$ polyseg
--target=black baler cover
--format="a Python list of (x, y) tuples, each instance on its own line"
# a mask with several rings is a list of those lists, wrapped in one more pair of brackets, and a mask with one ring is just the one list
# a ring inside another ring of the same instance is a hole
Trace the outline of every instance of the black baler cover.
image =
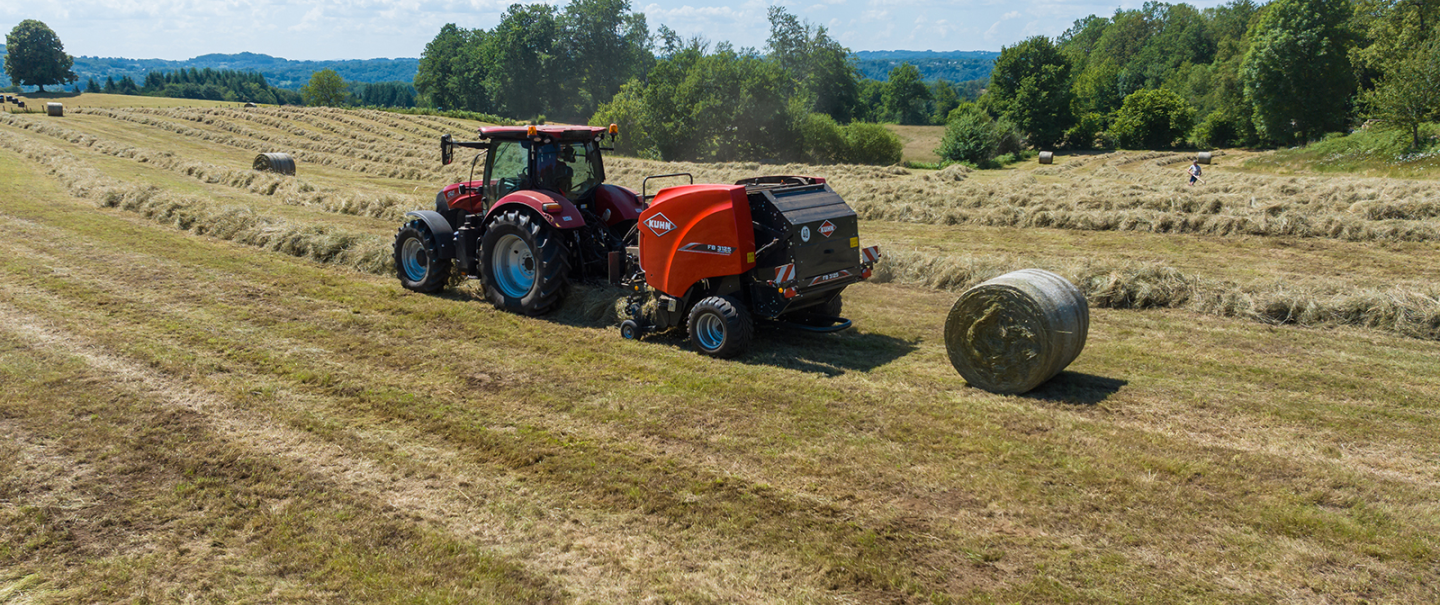
[[(797, 277), (802, 279), (856, 267), (860, 264), (859, 249), (851, 245), (858, 237), (858, 219), (854, 211), (825, 183), (801, 186), (752, 188), (749, 192), (752, 218), (757, 224), (756, 246), (764, 249), (757, 257), (757, 266), (764, 268), (795, 262)], [(766, 248), (766, 244), (777, 238), (782, 240)]]

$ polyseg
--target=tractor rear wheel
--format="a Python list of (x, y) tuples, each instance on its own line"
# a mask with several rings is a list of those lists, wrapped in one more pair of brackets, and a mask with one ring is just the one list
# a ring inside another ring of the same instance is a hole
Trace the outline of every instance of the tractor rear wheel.
[(699, 301), (689, 312), (687, 329), (693, 348), (706, 355), (718, 358), (731, 358), (745, 351), (753, 335), (753, 320), (743, 304), (730, 296), (710, 296)]
[(509, 210), (493, 218), (488, 224), (482, 241), (480, 264), (486, 297), (498, 308), (528, 315), (538, 315), (553, 310), (563, 298), (568, 287), (569, 259), (568, 250), (553, 229), (520, 210)]
[(419, 220), (415, 220), (408, 223), (398, 231), (395, 239), (393, 256), (398, 276), (404, 288), (423, 293), (431, 293), (444, 288), (450, 278), (452, 260), (440, 258), (436, 239), (424, 222)]

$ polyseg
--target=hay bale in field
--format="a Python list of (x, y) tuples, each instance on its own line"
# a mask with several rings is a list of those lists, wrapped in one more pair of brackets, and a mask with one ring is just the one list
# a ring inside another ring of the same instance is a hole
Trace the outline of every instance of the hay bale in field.
[(64, 108), (63, 104), (56, 102), (50, 102), (46, 104), (47, 115), (51, 117), (63, 117), (64, 112)]
[(1053, 152), (1047, 151), (1041, 151), (1039, 154), (1039, 163), (1047, 165), (1053, 163)]
[(1212, 153), (1207, 151), (1198, 152), (1197, 161), (1201, 164), (1210, 165), (1212, 158)]
[(964, 292), (953, 306), (946, 320), (944, 336), (951, 363), (970, 385), (995, 393), (1016, 394), (1027, 392), (1059, 373), (1077, 357), (1083, 348), (1088, 332), (1088, 304), (1079, 289), (1059, 275), (1038, 269), (1026, 269), (1006, 274), (980, 284)]
[(277, 173), (291, 176), (295, 176), (296, 166), (295, 161), (289, 154), (283, 153), (262, 153), (256, 156), (253, 165), (254, 170)]
[(251, 102), (247, 102), (244, 104), (244, 108), (256, 108), (257, 106), (255, 103)]

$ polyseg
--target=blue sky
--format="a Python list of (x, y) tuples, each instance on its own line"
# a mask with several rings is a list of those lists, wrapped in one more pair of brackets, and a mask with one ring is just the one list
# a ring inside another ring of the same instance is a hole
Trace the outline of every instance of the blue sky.
[[(258, 52), (286, 58), (315, 60), (418, 56), (444, 23), (453, 22), (467, 28), (492, 27), (512, 0), (322, 0), (302, 2), (291, 0), (64, 0), (60, 2), (0, 2), (0, 29), (7, 33), (22, 19), (39, 19), (55, 30), (71, 55), (80, 55), (181, 60), (208, 53)], [(1139, 0), (914, 0), (814, 0), (783, 3), (791, 12), (812, 23), (827, 26), (835, 37), (853, 50), (997, 50), (1034, 34), (1059, 35), (1075, 20), (1090, 14), (1110, 15), (1118, 8), (1138, 8)], [(766, 1), (724, 2), (672, 0), (631, 5), (646, 15), (652, 31), (662, 23), (686, 36), (701, 35), (713, 41), (727, 40), (739, 47), (762, 47), (767, 36)], [(1201, 8), (1220, 4), (1213, 0), (1190, 3)]]

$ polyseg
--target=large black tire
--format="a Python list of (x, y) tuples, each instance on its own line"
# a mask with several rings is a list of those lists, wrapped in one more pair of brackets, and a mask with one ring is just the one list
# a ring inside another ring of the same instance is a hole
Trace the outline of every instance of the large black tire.
[(742, 303), (728, 296), (712, 296), (701, 300), (690, 311), (687, 323), (687, 329), (692, 346), (701, 353), (716, 358), (730, 358), (745, 352), (753, 336), (753, 321), (748, 311)]
[(539, 315), (555, 309), (568, 290), (569, 258), (568, 251), (556, 232), (550, 227), (519, 210), (509, 210), (495, 217), (489, 222), (482, 240), (480, 266), (486, 297), (498, 308), (527, 315)]
[(396, 234), (393, 255), (396, 270), (403, 287), (417, 292), (430, 293), (443, 289), (448, 283), (452, 267), (452, 259), (440, 259), (436, 239), (424, 222), (419, 220), (413, 220), (402, 227)]

